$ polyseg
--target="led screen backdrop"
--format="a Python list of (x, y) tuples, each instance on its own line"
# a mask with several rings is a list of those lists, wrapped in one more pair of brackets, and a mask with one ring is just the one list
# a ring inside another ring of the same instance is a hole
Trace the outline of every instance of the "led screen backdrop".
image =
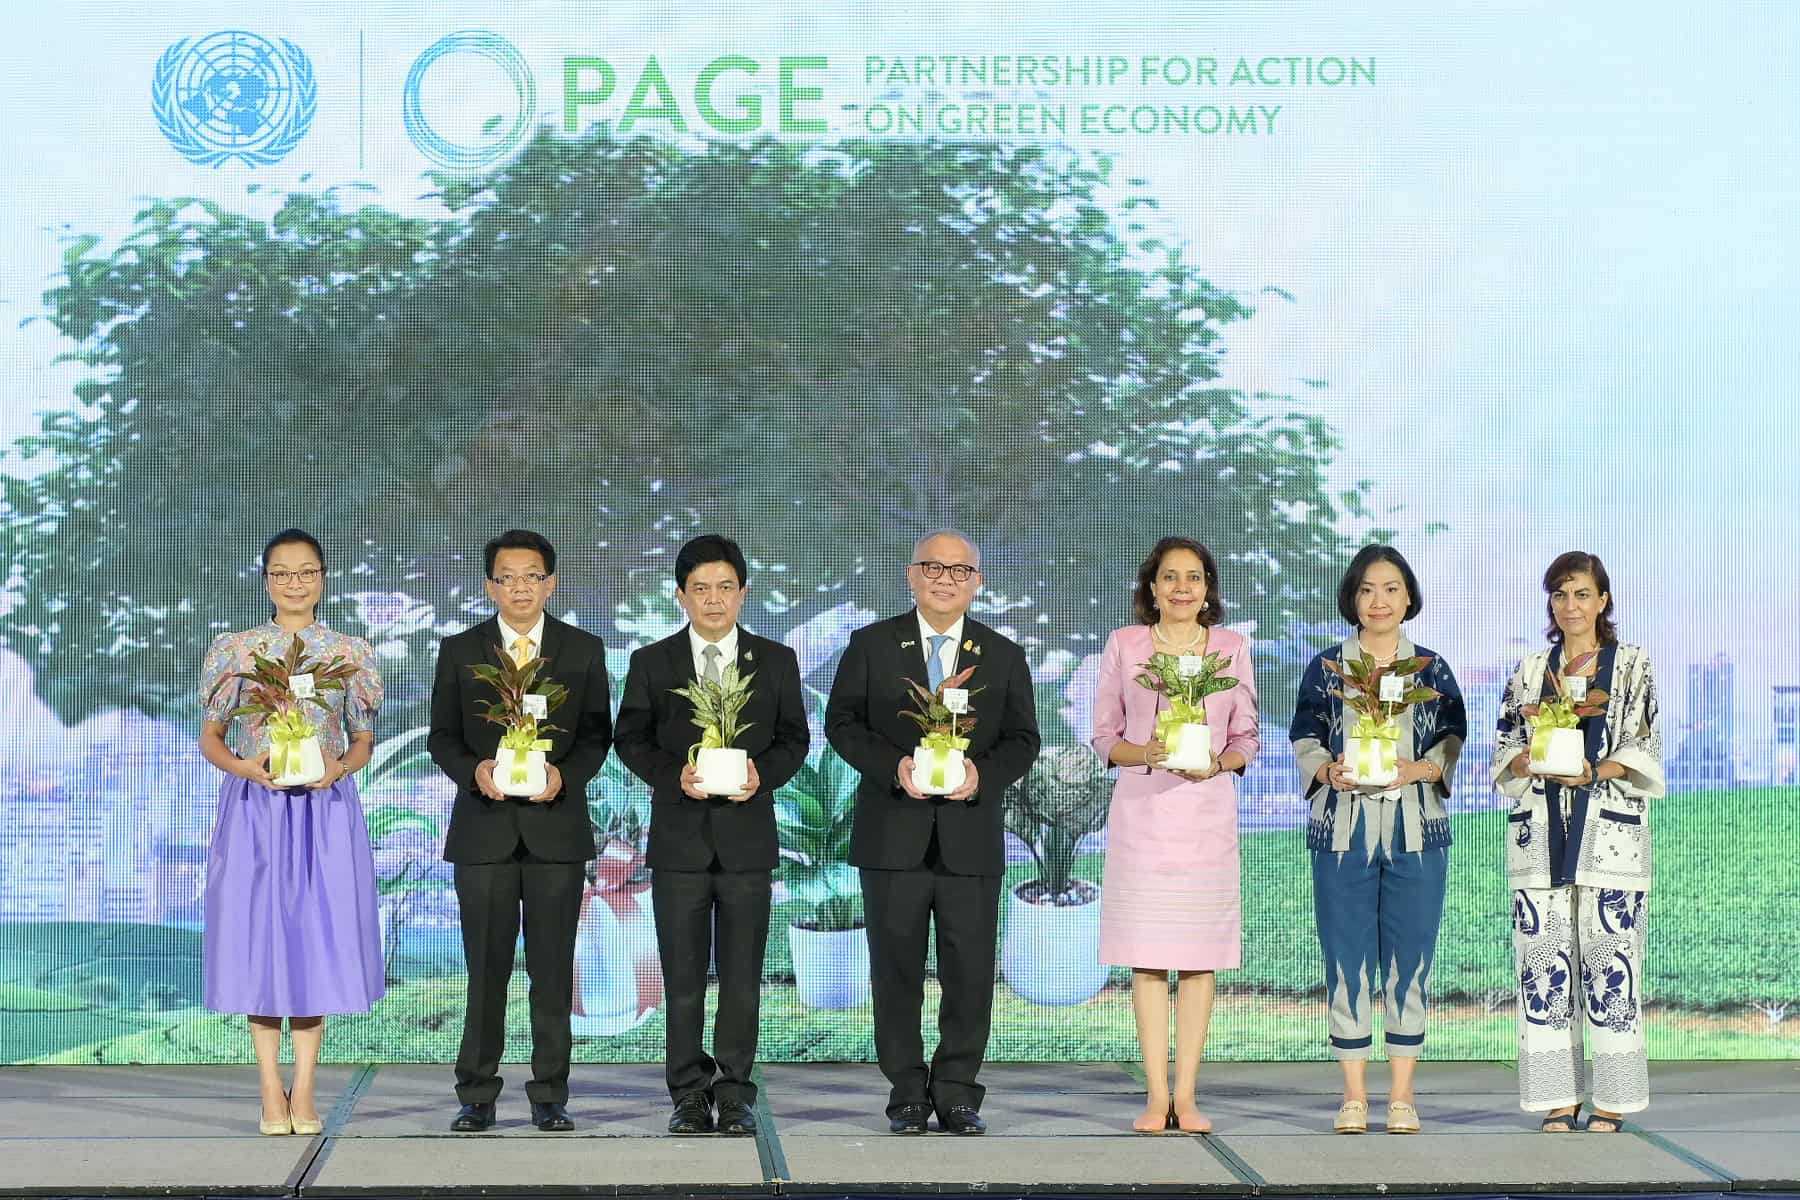
[[(1241, 788), (1247, 965), (1221, 977), (1214, 1057), (1322, 1058), (1324, 1017), (1297, 781), (1285, 733), (1299, 667), (1342, 630), (1331, 599), (1344, 562), (1368, 538), (1392, 539), (1412, 558), (1426, 599), (1412, 634), (1447, 657), (1467, 694), (1473, 732), (1455, 781), (1452, 880), (1437, 969), (1432, 1056), (1510, 1058), (1514, 1015), (1501, 805), (1485, 782), (1501, 683), (1544, 630), (1539, 574), (1557, 551), (1589, 548), (1610, 564), (1624, 637), (1648, 647), (1660, 677), (1671, 795), (1653, 807), (1657, 860), (1648, 984), (1655, 1056), (1796, 1056), (1799, 664), (1792, 624), (1800, 489), (1790, 465), (1800, 309), (1800, 94), (1790, 62), (1800, 17), (1789, 5), (1389, 6), (1143, 5), (86, 5), (15, 14), (5, 53), (0, 287), (5, 560), (0, 606), (0, 1061), (204, 1061), (248, 1056), (240, 1022), (199, 1008), (201, 890), (218, 778), (196, 753), (198, 661), (214, 634), (262, 619), (255, 554), (270, 531), (297, 523), (322, 537), (333, 563), (322, 618), (377, 645), (389, 695), (364, 793), (380, 874), (390, 992), (374, 1014), (331, 1023), (332, 1056), (440, 1062), (453, 1056), (464, 991), (453, 894), (437, 856), (451, 791), (421, 754), (435, 639), (483, 617), (479, 546), (506, 526), (539, 528), (563, 551), (555, 612), (605, 637), (619, 678), (630, 649), (677, 629), (672, 551), (698, 530), (734, 534), (753, 558), (747, 625), (792, 644), (820, 704), (847, 632), (906, 603), (901, 567), (918, 532), (964, 528), (986, 556), (980, 615), (1028, 648), (1047, 748), (1013, 811), (1007, 896), (992, 1056), (998, 1060), (1135, 1055), (1123, 975), (1094, 965), (1107, 784), (1084, 750), (1098, 648), (1126, 620), (1135, 564), (1161, 533), (1197, 535), (1220, 555), (1229, 622), (1255, 635), (1264, 743)], [(815, 733), (813, 761), (783, 797), (786, 846), (764, 986), (763, 1050), (770, 1059), (864, 1059), (873, 1051), (853, 875), (841, 867), (854, 779)], [(582, 920), (578, 1055), (603, 1062), (660, 1057), (663, 1019), (641, 851), (648, 796), (611, 763), (588, 802), (607, 839)]]

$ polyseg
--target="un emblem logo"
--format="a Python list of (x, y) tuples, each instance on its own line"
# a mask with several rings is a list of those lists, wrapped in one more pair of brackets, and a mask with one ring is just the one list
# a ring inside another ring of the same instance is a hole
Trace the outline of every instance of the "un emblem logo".
[(275, 163), (287, 155), (307, 133), (317, 109), (317, 85), (309, 58), (295, 43), (283, 38), (279, 44), (247, 32), (229, 29), (196, 40), (182, 39), (169, 46), (157, 62), (152, 87), (153, 113), (162, 132), (179, 153), (196, 164), (217, 167), (236, 159), (254, 167)]

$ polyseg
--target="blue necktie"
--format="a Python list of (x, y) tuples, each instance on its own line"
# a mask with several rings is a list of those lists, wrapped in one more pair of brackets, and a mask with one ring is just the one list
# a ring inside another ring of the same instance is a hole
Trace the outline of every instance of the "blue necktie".
[(930, 689), (934, 691), (943, 683), (946, 672), (940, 655), (944, 645), (952, 640), (949, 635), (936, 635), (928, 638), (929, 647), (927, 656), (928, 680)]

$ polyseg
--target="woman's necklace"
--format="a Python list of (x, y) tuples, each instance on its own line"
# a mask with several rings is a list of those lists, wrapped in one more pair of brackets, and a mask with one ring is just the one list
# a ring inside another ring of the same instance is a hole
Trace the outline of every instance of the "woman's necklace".
[(1209, 634), (1209, 628), (1201, 626), (1197, 634), (1185, 643), (1176, 643), (1172, 637), (1164, 631), (1159, 621), (1152, 629), (1153, 637), (1162, 644), (1170, 652), (1180, 654), (1188, 652), (1204, 644)]
[(1397, 640), (1393, 651), (1384, 657), (1376, 655), (1365, 647), (1359, 636), (1356, 640), (1356, 645), (1361, 656), (1372, 659), (1377, 666), (1387, 666), (1392, 664), (1397, 658), (1399, 654), (1399, 645)]

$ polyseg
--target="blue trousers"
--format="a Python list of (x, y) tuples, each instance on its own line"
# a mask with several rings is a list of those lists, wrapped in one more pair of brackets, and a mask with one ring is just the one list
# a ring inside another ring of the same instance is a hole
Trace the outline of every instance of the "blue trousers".
[(1414, 850), (1379, 845), (1364, 818), (1371, 805), (1361, 805), (1349, 852), (1312, 851), (1314, 915), (1324, 958), (1331, 1053), (1337, 1059), (1368, 1059), (1372, 1046), (1373, 997), (1379, 988), (1384, 998), (1384, 1037), (1388, 1056), (1417, 1057), (1424, 1046), (1431, 969), (1446, 892), (1448, 847)]

